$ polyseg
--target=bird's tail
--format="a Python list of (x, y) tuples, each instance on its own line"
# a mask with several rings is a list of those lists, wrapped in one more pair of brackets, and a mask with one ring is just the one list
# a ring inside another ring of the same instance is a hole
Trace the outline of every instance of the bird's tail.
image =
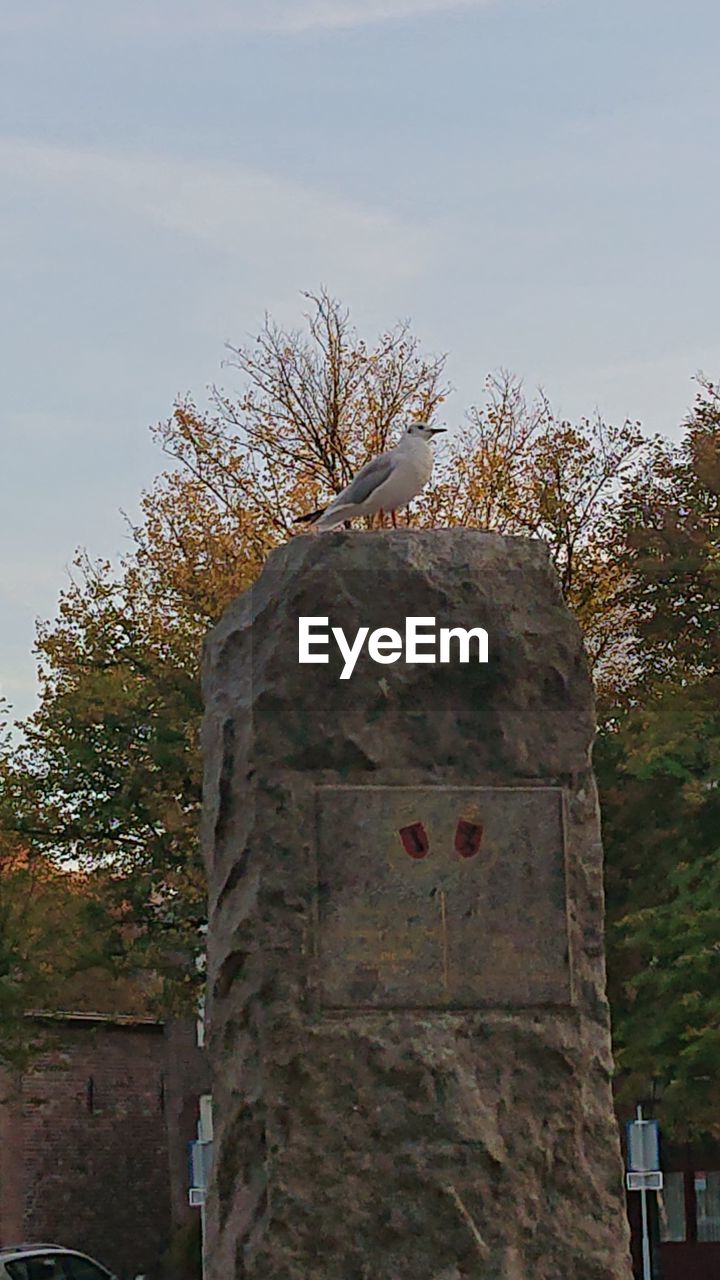
[(307, 523), (313, 522), (323, 515), (327, 508), (321, 508), (309, 513), (307, 513), (297, 518), (293, 522), (294, 524)]

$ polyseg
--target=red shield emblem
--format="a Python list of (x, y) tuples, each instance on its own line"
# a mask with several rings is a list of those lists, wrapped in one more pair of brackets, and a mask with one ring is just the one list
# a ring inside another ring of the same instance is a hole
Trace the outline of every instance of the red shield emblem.
[(417, 860), (424, 858), (429, 851), (429, 842), (424, 826), (420, 821), (399, 829), (399, 834), (405, 850), (410, 857)]
[(483, 831), (482, 824), (474, 823), (464, 819), (459, 819), (456, 830), (454, 846), (457, 853), (464, 858), (469, 858), (477, 854), (480, 847)]

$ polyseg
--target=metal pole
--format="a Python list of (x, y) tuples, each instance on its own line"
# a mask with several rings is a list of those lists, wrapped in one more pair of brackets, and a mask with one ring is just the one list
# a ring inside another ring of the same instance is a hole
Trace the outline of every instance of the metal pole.
[(206, 1236), (206, 1216), (205, 1203), (203, 1202), (200, 1207), (201, 1231), (201, 1276), (205, 1277), (206, 1246), (205, 1248)]
[[(652, 1271), (648, 1223), (647, 1192), (644, 1187), (640, 1191), (641, 1200), (642, 1232), (643, 1280), (653, 1280)], [(643, 1121), (642, 1106), (638, 1103), (636, 1113), (637, 1121)]]
[(652, 1276), (649, 1233), (648, 1226), (647, 1193), (644, 1187), (640, 1192), (641, 1198), (642, 1226), (643, 1279), (644, 1280), (652, 1280)]

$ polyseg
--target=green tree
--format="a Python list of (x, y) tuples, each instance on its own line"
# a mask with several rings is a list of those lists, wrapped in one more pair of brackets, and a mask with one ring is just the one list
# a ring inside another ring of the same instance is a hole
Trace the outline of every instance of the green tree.
[(609, 969), (621, 1093), (628, 1101), (657, 1093), (663, 1119), (678, 1137), (700, 1132), (720, 1134), (720, 1110), (717, 1099), (720, 1076), (720, 666), (720, 402), (714, 386), (704, 384), (680, 447), (657, 446), (646, 470), (627, 488), (621, 510), (625, 565), (635, 613), (634, 680), (610, 709), (596, 754), (602, 791), (607, 870)]
[[(206, 412), (185, 399), (155, 434), (171, 465), (143, 497), (132, 550), (117, 568), (78, 557), (75, 579), (61, 596), (58, 618), (39, 630), (40, 708), (23, 726), (23, 739), (5, 783), (19, 834), (53, 858), (104, 876), (104, 890), (124, 917), (127, 960), (164, 975), (166, 1000), (192, 996), (205, 916), (204, 884), (196, 834), (200, 794), (198, 665), (203, 634), (231, 599), (254, 579), (270, 549), (294, 533), (293, 517), (339, 491), (352, 473), (408, 420), (432, 418), (444, 401), (444, 357), (426, 356), (406, 325), (396, 326), (370, 345), (356, 333), (345, 310), (325, 294), (310, 298), (305, 332), (285, 332), (267, 318), (254, 344), (231, 351), (230, 364), (242, 375), (243, 387), (235, 398), (216, 391)], [(546, 537), (568, 598), (582, 620), (597, 669), (609, 680), (622, 667), (623, 579), (613, 559), (612, 515), (620, 485), (643, 451), (640, 432), (629, 423), (615, 428), (593, 419), (575, 425), (556, 419), (542, 396), (528, 403), (518, 382), (505, 375), (487, 380), (483, 405), (470, 409), (465, 425), (439, 460), (433, 487), (402, 517), (409, 526), (463, 525)]]
[(1, 786), (7, 823), (22, 841), (60, 866), (69, 866), (94, 877), (109, 915), (125, 926), (115, 938), (114, 963), (142, 971), (153, 970), (165, 980), (164, 1001), (170, 1005), (193, 984), (193, 955), (198, 951), (205, 914), (204, 879), (196, 841), (196, 819), (201, 791), (197, 738), (201, 704), (197, 674), (198, 648), (193, 632), (149, 609), (147, 599), (135, 592), (133, 567), (116, 576), (108, 564), (97, 565), (80, 556), (76, 565), (77, 578), (61, 595), (57, 620), (38, 629), (40, 696), (39, 709), (24, 723), (22, 740), (5, 769)]

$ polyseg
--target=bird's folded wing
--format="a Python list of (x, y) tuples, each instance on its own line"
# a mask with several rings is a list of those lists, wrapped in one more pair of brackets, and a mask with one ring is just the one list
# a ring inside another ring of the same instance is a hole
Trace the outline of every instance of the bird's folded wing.
[(347, 487), (337, 497), (330, 506), (360, 505), (366, 501), (375, 490), (387, 480), (393, 468), (393, 460), (390, 453), (385, 453), (371, 460), (363, 466)]

